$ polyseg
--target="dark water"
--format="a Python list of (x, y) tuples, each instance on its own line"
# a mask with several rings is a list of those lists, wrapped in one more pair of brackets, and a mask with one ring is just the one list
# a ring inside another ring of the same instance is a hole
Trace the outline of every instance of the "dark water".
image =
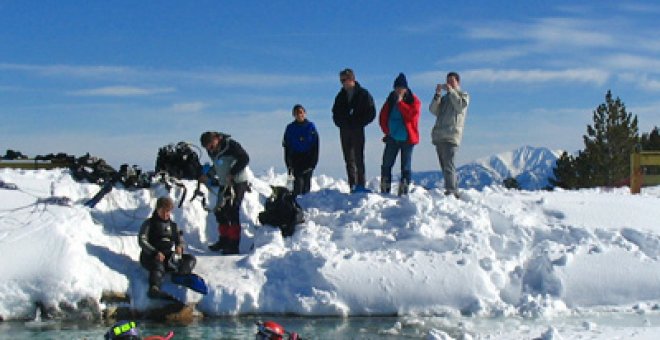
[[(527, 339), (538, 338), (550, 324), (569, 333), (568, 338), (579, 335), (580, 338), (607, 338), (607, 332), (601, 333), (604, 327), (619, 329), (630, 329), (629, 335), (635, 334), (635, 330), (650, 329), (660, 338), (660, 312), (648, 313), (595, 313), (588, 315), (577, 315), (546, 319), (523, 319), (514, 317), (502, 318), (438, 317), (359, 317), (344, 318), (332, 317), (323, 318), (283, 317), (279, 316), (267, 317), (209, 318), (199, 320), (187, 325), (165, 324), (146, 321), (137, 321), (141, 336), (156, 335), (164, 335), (171, 331), (175, 334), (173, 340), (190, 339), (254, 339), (257, 321), (273, 320), (281, 324), (289, 331), (295, 331), (304, 339), (427, 339), (431, 329), (440, 330), (457, 339), (463, 338), (462, 334), (470, 334), (474, 339), (487, 338), (510, 339), (507, 335), (516, 334), (520, 336), (521, 329), (530, 331), (523, 338)], [(13, 322), (0, 322), (0, 340), (9, 339), (103, 339), (103, 335), (111, 325), (86, 322)]]
[[(242, 317), (238, 318), (217, 318), (200, 320), (188, 325), (181, 325), (163, 324), (146, 321), (137, 321), (141, 337), (152, 335), (165, 335), (170, 331), (174, 331), (174, 339), (253, 339), (257, 328), (255, 324), (258, 321), (274, 320), (284, 326), (287, 331), (295, 331), (304, 339), (399, 339), (404, 338), (419, 339), (425, 337), (427, 330), (419, 327), (406, 327), (400, 328), (401, 319), (393, 317), (333, 318), (308, 318), (274, 317), (259, 318), (255, 317)], [(5, 322), (0, 324), (0, 339), (103, 339), (103, 335), (111, 325), (83, 322), (78, 323), (70, 322)], [(395, 335), (391, 329), (396, 329)]]

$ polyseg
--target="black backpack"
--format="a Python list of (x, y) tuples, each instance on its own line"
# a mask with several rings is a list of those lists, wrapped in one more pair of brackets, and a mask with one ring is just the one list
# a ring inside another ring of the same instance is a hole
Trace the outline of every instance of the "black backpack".
[(88, 153), (83, 156), (77, 158), (71, 167), (72, 177), (77, 181), (81, 181), (85, 180), (89, 182), (101, 185), (110, 182), (114, 183), (118, 177), (118, 172), (113, 167), (106, 163), (104, 159), (92, 156)]
[(293, 235), (296, 224), (304, 223), (304, 214), (303, 210), (296, 200), (295, 195), (285, 187), (277, 186), (271, 186), (272, 190), (271, 196), (267, 199), (264, 206), (265, 210), (258, 215), (259, 222), (263, 225), (267, 224), (280, 228), (284, 237)]
[(170, 176), (180, 179), (185, 179), (194, 180), (198, 179), (201, 174), (202, 167), (200, 163), (199, 155), (191, 148), (189, 143), (184, 142), (180, 142), (175, 145), (170, 144), (160, 148), (158, 152), (155, 170), (157, 173), (162, 171), (167, 173)]

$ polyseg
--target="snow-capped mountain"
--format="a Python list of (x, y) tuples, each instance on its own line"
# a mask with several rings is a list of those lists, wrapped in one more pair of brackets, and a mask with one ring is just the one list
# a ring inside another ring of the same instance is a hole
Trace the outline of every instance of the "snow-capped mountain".
[[(521, 189), (532, 190), (542, 189), (549, 184), (548, 178), (553, 176), (552, 170), (562, 151), (549, 149), (544, 147), (524, 146), (515, 150), (498, 154), (487, 158), (480, 159), (462, 166), (458, 167), (459, 187), (480, 189), (493, 184), (501, 184), (506, 178), (516, 178)], [(413, 175), (416, 183), (426, 187), (442, 187), (442, 173), (438, 171), (429, 171), (425, 172), (418, 172)]]

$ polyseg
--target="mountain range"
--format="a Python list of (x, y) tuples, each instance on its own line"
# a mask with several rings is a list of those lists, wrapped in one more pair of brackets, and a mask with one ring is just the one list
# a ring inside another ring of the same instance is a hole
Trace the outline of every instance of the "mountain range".
[[(516, 179), (520, 189), (531, 190), (543, 189), (549, 185), (549, 178), (553, 176), (553, 170), (557, 160), (563, 151), (559, 150), (553, 150), (543, 147), (524, 146), (515, 150), (498, 154), (485, 158), (479, 159), (461, 166), (457, 168), (459, 187), (464, 189), (468, 188), (481, 189), (492, 184), (502, 184), (505, 179), (510, 178)], [(413, 174), (413, 182), (428, 188), (437, 187), (443, 187), (443, 176), (440, 170), (434, 171), (417, 172)]]

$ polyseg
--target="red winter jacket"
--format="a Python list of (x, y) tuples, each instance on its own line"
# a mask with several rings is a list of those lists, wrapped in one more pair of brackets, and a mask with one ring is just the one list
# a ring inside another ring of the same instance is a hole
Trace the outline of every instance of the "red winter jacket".
[[(420, 115), (421, 102), (417, 96), (409, 92), (412, 96), (412, 101), (404, 99), (396, 104), (403, 117), (405, 127), (408, 134), (408, 143), (414, 145), (419, 144), (419, 135), (418, 126)], [(385, 135), (389, 135), (389, 128), (388, 123), (390, 111), (389, 102), (387, 99), (380, 111), (379, 117), (379, 121), (381, 129)]]

